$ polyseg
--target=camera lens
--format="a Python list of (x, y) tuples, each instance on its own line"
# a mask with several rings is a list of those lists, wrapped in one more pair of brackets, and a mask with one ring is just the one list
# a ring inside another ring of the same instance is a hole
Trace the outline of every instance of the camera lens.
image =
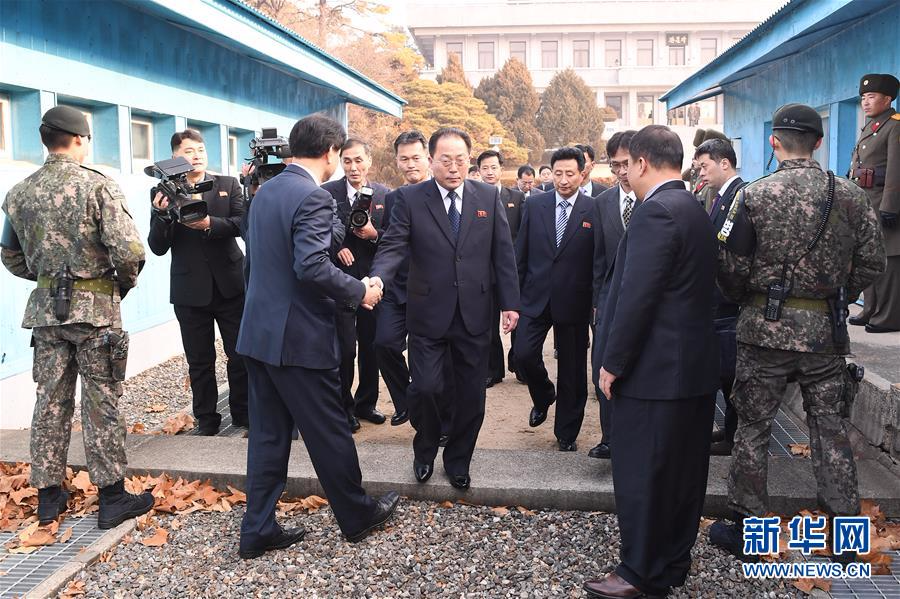
[(353, 210), (350, 215), (349, 221), (352, 228), (362, 228), (368, 223), (369, 217), (367, 212), (363, 210)]

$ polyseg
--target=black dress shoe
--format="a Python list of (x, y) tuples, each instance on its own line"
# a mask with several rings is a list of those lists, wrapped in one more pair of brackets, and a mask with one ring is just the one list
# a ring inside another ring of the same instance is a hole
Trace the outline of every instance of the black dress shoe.
[(546, 420), (547, 416), (547, 411), (541, 411), (536, 408), (532, 408), (529, 417), (529, 427), (536, 427), (542, 424)]
[(865, 324), (865, 331), (868, 333), (887, 333), (896, 332), (900, 331), (900, 329), (896, 329), (869, 324)]
[(609, 445), (606, 443), (601, 442), (594, 447), (588, 452), (588, 456), (592, 458), (605, 459), (611, 459), (611, 451)]
[(391, 417), (390, 424), (393, 426), (397, 426), (401, 425), (405, 423), (409, 420), (409, 414), (407, 410), (403, 410), (405, 411), (397, 412)]
[(577, 451), (577, 446), (575, 441), (564, 441), (558, 439), (558, 443), (559, 451), (566, 452), (572, 452)]
[(462, 490), (466, 490), (470, 488), (470, 476), (466, 474), (467, 475), (451, 475), (447, 474), (451, 485), (455, 488)]
[(355, 415), (348, 416), (348, 420), (350, 427), (352, 433), (359, 431), (361, 427), (360, 422)]
[(713, 443), (725, 440), (725, 433), (724, 429), (717, 429), (712, 432), (710, 441)]
[(286, 548), (298, 542), (304, 538), (306, 531), (302, 528), (281, 530), (278, 536), (261, 548), (243, 548), (239, 549), (239, 557), (242, 559), (253, 559), (261, 556), (267, 551), (282, 549)]
[(865, 319), (858, 316), (852, 316), (848, 318), (848, 323), (854, 326), (865, 326), (869, 321)]
[(503, 381), (503, 377), (490, 377), (486, 379), (486, 388), (490, 388), (495, 385), (500, 383)]
[(635, 587), (620, 577), (614, 571), (602, 579), (586, 580), (582, 587), (588, 597), (602, 599), (633, 599), (642, 598), (653, 599), (663, 597), (666, 595), (655, 595), (646, 593)]
[(374, 424), (378, 425), (382, 424), (386, 421), (386, 417), (380, 412), (376, 409), (372, 409), (371, 411), (367, 412), (358, 412), (354, 415), (359, 419), (365, 420)]
[(413, 464), (415, 477), (418, 482), (423, 483), (427, 481), (433, 474), (433, 463), (421, 463), (414, 460)]
[(197, 434), (201, 436), (216, 436), (220, 429), (220, 425), (200, 425), (197, 430)]
[(247, 416), (241, 417), (236, 417), (232, 416), (232, 425), (236, 427), (249, 428), (249, 420)]
[(346, 535), (347, 540), (353, 543), (358, 542), (366, 538), (373, 531), (387, 522), (395, 512), (396, 508), (399, 503), (400, 497), (398, 493), (394, 491), (390, 491), (377, 500), (374, 514), (371, 523), (366, 528), (359, 532), (351, 535)]
[(515, 374), (516, 374), (516, 379), (519, 383), (526, 384), (528, 383), (525, 379), (524, 375), (517, 371)]
[(439, 447), (446, 447), (449, 440), (449, 435), (445, 434), (442, 434), (439, 439)]

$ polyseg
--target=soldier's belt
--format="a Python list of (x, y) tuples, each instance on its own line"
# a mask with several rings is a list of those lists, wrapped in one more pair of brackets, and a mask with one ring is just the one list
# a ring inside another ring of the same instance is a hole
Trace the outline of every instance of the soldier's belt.
[(859, 187), (866, 189), (878, 186), (884, 186), (886, 177), (886, 167), (880, 167), (874, 168), (865, 166), (861, 166), (852, 170), (851, 175), (851, 180), (855, 182)]
[[(817, 299), (788, 297), (784, 302), (784, 306), (790, 308), (824, 313), (830, 315), (830, 309), (827, 300), (821, 299)], [(767, 296), (764, 294), (755, 294), (753, 304), (760, 307), (765, 307), (767, 302)]]
[[(72, 286), (73, 290), (88, 291), (105, 295), (114, 295), (116, 287), (116, 282), (110, 279), (98, 278), (92, 279), (75, 279)], [(42, 275), (38, 277), (37, 288), (53, 288), (55, 280), (53, 277)]]

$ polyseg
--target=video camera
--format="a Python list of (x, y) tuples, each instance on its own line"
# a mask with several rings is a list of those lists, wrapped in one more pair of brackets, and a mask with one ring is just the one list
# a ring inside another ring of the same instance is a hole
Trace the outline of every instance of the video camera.
[(254, 194), (256, 188), (278, 174), (285, 168), (285, 164), (279, 162), (269, 163), (269, 156), (280, 159), (289, 158), (291, 154), (288, 140), (277, 135), (277, 128), (263, 128), (261, 136), (253, 138), (249, 144), (252, 156), (248, 161), (252, 168), (248, 175), (242, 175), (240, 180), (245, 190), (245, 198), (249, 201)]
[(160, 183), (151, 189), (151, 201), (159, 191), (169, 200), (169, 207), (166, 212), (178, 222), (187, 224), (203, 220), (208, 214), (206, 201), (192, 199), (190, 195), (203, 193), (212, 189), (214, 181), (210, 180), (203, 181), (191, 187), (187, 180), (187, 174), (195, 170), (184, 156), (160, 161), (143, 169), (145, 174), (159, 179)]
[(356, 199), (350, 213), (349, 219), (350, 227), (359, 229), (366, 226), (370, 218), (370, 212), (374, 191), (372, 188), (363, 185), (358, 191)]

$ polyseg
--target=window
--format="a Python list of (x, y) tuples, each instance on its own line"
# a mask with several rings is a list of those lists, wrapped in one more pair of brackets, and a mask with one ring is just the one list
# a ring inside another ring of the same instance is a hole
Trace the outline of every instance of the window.
[(10, 102), (9, 97), (5, 95), (0, 95), (0, 158), (11, 158), (11, 125)]
[(705, 65), (715, 59), (717, 55), (717, 38), (701, 38), (700, 42), (701, 56), (701, 63)]
[(605, 67), (617, 67), (621, 66), (622, 50), (622, 40), (605, 40)]
[(637, 40), (637, 66), (653, 66), (654, 63), (653, 58), (653, 48), (654, 44), (652, 39), (645, 39), (641, 40)]
[(698, 102), (700, 109), (699, 120), (698, 125), (708, 125), (719, 124), (718, 113), (718, 102), (716, 97)]
[(509, 53), (510, 57), (518, 60), (527, 66), (527, 46), (525, 41), (511, 41), (509, 44)]
[(449, 57), (452, 55), (456, 55), (462, 64), (463, 58), (463, 42), (448, 42), (446, 45), (446, 49), (448, 61), (449, 63)]
[(491, 70), (495, 68), (494, 57), (494, 42), (478, 42), (478, 68), (484, 70)]
[(145, 160), (149, 161), (153, 159), (152, 144), (152, 123), (148, 121), (139, 119), (132, 119), (131, 124), (131, 132), (132, 158), (136, 160)]
[(541, 44), (542, 68), (549, 69), (558, 68), (558, 41), (542, 41)]
[(575, 40), (573, 43), (573, 66), (576, 68), (590, 68), (590, 44), (589, 40)]
[(643, 125), (649, 125), (654, 123), (655, 95), (637, 94), (637, 116), (638, 124)]
[(681, 46), (670, 46), (669, 49), (669, 66), (681, 66), (685, 65), (685, 47)]
[(93, 123), (92, 115), (91, 111), (84, 107), (70, 104), (58, 104), (61, 105), (67, 105), (80, 111), (85, 117), (92, 135), (92, 140), (89, 144), (89, 148), (88, 153), (85, 159), (85, 164), (92, 164), (94, 160), (94, 148), (98, 141)]
[(228, 161), (230, 174), (236, 176), (240, 171), (238, 163), (238, 152), (237, 148), (238, 144), (238, 139), (236, 135), (228, 135)]
[(605, 97), (605, 105), (615, 111), (617, 119), (622, 119), (624, 114), (623, 109), (624, 103), (622, 95), (615, 95), (607, 94)]

